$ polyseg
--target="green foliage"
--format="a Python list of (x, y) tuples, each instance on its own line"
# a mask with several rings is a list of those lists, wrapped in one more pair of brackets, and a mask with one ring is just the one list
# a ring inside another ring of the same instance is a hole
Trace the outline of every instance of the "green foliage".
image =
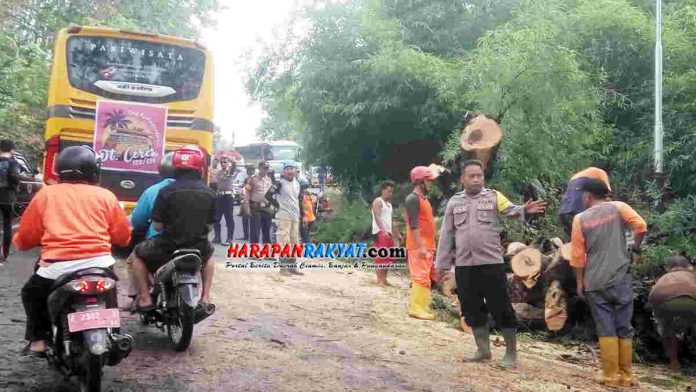
[(371, 227), (371, 213), (370, 206), (360, 201), (345, 201), (342, 207), (327, 221), (316, 224), (317, 229), (314, 240), (318, 242), (325, 242), (329, 243), (338, 242), (348, 243), (361, 238), (367, 229)]
[[(550, 206), (534, 227), (510, 222), (506, 227), (511, 238), (530, 241), (563, 234), (555, 222), (562, 186), (574, 172), (602, 158), (613, 165), (612, 182), (616, 197), (637, 206), (641, 214), (670, 236), (646, 250), (646, 265), (663, 261), (666, 255), (680, 251), (696, 252), (696, 242), (683, 230), (692, 226), (696, 177), (696, 104), (696, 53), (696, 0), (666, 2), (664, 9), (665, 92), (665, 150), (667, 174), (665, 180), (652, 177), (653, 69), (654, 22), (650, 0), (521, 0), (493, 1), (411, 0), (364, 0), (312, 9), (305, 16), (312, 28), (307, 37), (283, 44), (283, 48), (270, 51), (248, 82), (253, 97), (269, 107), (269, 119), (260, 130), (265, 137), (292, 132), (300, 138), (312, 160), (334, 167), (345, 185), (348, 197), (365, 200), (371, 186), (385, 177), (404, 181), (411, 167), (439, 159), (452, 163), (461, 152), (459, 141), (462, 114), (469, 110), (489, 113), (501, 118), (505, 134), (498, 153), (491, 185), (515, 200), (522, 184), (536, 184)], [(661, 215), (650, 209), (676, 198), (680, 200)]]
[[(288, 54), (275, 52), (261, 62), (249, 80), (248, 89), (251, 94), (270, 106), (271, 125), (281, 123), (277, 108), (284, 108), (290, 124), (299, 134), (308, 158), (315, 163), (329, 164), (348, 190), (366, 193), (378, 178), (405, 178), (412, 166), (429, 163), (435, 159), (442, 145), (441, 141), (457, 123), (461, 114), (450, 110), (436, 98), (434, 90), (404, 74), (388, 74), (372, 66), (369, 59), (379, 50), (379, 42), (384, 36), (370, 36), (367, 32), (376, 30), (369, 25), (369, 18), (364, 18), (371, 9), (365, 2), (358, 1), (350, 4), (329, 6), (309, 13), (313, 28), (309, 38), (302, 41), (297, 52)], [(269, 134), (264, 124), (262, 137)], [(274, 72), (279, 69), (287, 69), (282, 72)]]
[(654, 216), (651, 222), (656, 225), (661, 233), (668, 233), (672, 235), (683, 236), (687, 236), (696, 229), (696, 195), (692, 195), (686, 198), (678, 200), (672, 203), (664, 213)]
[(652, 228), (649, 238), (651, 243), (646, 249), (642, 258), (642, 262), (637, 268), (639, 275), (654, 277), (661, 275), (664, 271), (664, 264), (669, 256), (684, 253), (692, 256), (696, 256), (696, 242), (693, 238), (693, 234), (696, 230), (696, 195), (692, 195), (685, 198), (674, 201), (663, 213), (651, 215), (649, 224)]

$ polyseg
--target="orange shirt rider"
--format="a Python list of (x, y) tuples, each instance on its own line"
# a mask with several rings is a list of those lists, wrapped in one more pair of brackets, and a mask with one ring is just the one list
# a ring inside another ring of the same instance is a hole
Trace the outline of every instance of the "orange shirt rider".
[(435, 247), (435, 225), (432, 207), (425, 194), (431, 186), (431, 182), (438, 176), (427, 167), (418, 165), (411, 172), (410, 179), (414, 186), (414, 190), (405, 200), (407, 226), (406, 245), (410, 273), (413, 283), (427, 288), (431, 287), (431, 280), (435, 278), (433, 265)]
[(14, 245), (20, 250), (27, 250), (41, 245), (41, 260), (46, 263), (92, 258), (111, 255), (111, 244), (126, 245), (130, 242), (131, 230), (130, 223), (125, 213), (121, 208), (115, 195), (108, 190), (94, 185), (75, 183), (62, 183), (42, 188), (34, 197), (21, 218), (18, 230), (14, 237)]

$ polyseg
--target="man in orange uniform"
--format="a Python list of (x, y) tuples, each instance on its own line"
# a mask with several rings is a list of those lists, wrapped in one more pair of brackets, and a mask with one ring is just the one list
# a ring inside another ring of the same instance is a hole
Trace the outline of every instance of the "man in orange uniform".
[(14, 237), (14, 245), (20, 250), (27, 250), (41, 245), (41, 257), (37, 269), (22, 289), (22, 299), (27, 317), (25, 338), (29, 341), (26, 350), (31, 355), (43, 355), (46, 349), (46, 340), (50, 335), (50, 325), (47, 302), (51, 286), (59, 276), (92, 267), (108, 268), (116, 262), (111, 254), (111, 244), (125, 246), (130, 242), (131, 229), (129, 220), (112, 192), (96, 185), (99, 177), (99, 167), (96, 155), (92, 149), (86, 146), (72, 146), (62, 151), (57, 158), (57, 169), (61, 183), (42, 188), (31, 201), (21, 219), (18, 231)]
[(571, 228), (574, 216), (583, 211), (588, 207), (584, 204), (582, 192), (575, 189), (581, 186), (586, 182), (590, 180), (598, 180), (604, 182), (609, 192), (611, 191), (608, 173), (604, 169), (609, 170), (608, 164), (598, 163), (595, 166), (587, 168), (573, 175), (567, 185), (566, 190), (563, 196), (559, 210), (559, 222), (569, 236), (571, 233)]
[(575, 189), (582, 192), (587, 210), (575, 216), (572, 228), (572, 249), (571, 266), (576, 269), (577, 292), (579, 296), (586, 298), (591, 310), (599, 336), (600, 354), (603, 373), (596, 381), (609, 386), (630, 386), (634, 384), (632, 373), (632, 345), (633, 329), (631, 323), (633, 311), (633, 295), (630, 257), (625, 236), (626, 228), (631, 227), (634, 233), (634, 244), (632, 250), (637, 253), (647, 229), (645, 221), (625, 202), (612, 201), (608, 198), (609, 190), (603, 181), (591, 179)]
[(409, 315), (416, 318), (428, 320), (434, 320), (435, 316), (430, 309), (431, 293), (430, 294), (431, 280), (435, 280), (435, 272), (433, 268), (435, 246), (435, 225), (432, 207), (426, 195), (438, 175), (425, 166), (417, 166), (410, 171), (410, 179), (413, 185), (413, 192), (405, 199), (407, 227), (406, 245), (409, 269), (412, 282), (410, 292)]
[(309, 182), (303, 175), (299, 178), (301, 194), (300, 195), (302, 222), (300, 229), (301, 239), (303, 243), (310, 243), (310, 234), (313, 225), (316, 219), (314, 212), (314, 200), (312, 196), (308, 191), (309, 186)]

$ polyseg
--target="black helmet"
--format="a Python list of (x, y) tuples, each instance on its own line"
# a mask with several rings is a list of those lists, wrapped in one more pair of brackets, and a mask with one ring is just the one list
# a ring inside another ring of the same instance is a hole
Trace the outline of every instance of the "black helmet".
[(90, 147), (85, 145), (79, 146), (71, 146), (64, 149), (58, 156), (56, 166), (56, 170), (59, 176), (60, 182), (76, 182), (97, 183), (99, 178), (100, 166), (99, 160), (94, 150)]
[(173, 161), (174, 151), (165, 154), (162, 158), (159, 167), (159, 172), (162, 178), (174, 178), (174, 174)]

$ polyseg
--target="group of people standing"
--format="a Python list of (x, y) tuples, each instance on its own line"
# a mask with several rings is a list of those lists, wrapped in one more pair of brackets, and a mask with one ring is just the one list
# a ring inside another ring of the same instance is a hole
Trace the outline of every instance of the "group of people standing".
[[(299, 173), (297, 165), (293, 162), (285, 162), (279, 181), (275, 181), (272, 175), (268, 174), (269, 165), (264, 160), (258, 164), (258, 173), (249, 176), (244, 185), (241, 213), (250, 220), (250, 243), (271, 243), (270, 230), (272, 218), (277, 224), (276, 242), (280, 244), (294, 244), (302, 242), (309, 242), (309, 232), (315, 220), (313, 201), (308, 192), (309, 182)], [(284, 275), (304, 275), (296, 268), (294, 259), (280, 259), (280, 273)]]
[[(405, 200), (406, 232), (406, 246), (411, 283), (408, 314), (412, 317), (427, 320), (436, 319), (430, 307), (432, 282), (437, 282), (454, 267), (454, 271), (463, 320), (472, 332), (477, 349), (467, 360), (474, 363), (491, 360), (488, 318), (490, 313), (507, 345), (505, 355), (498, 365), (505, 369), (515, 368), (517, 362), (516, 317), (511, 305), (507, 286), (506, 267), (503, 260), (500, 217), (524, 220), (526, 215), (544, 213), (546, 202), (531, 200), (522, 205), (515, 205), (499, 192), (485, 188), (483, 164), (475, 159), (461, 162), (459, 179), (462, 191), (450, 198), (446, 206), (438, 242), (435, 237), (435, 224), (432, 207), (426, 196), (438, 174), (424, 165), (413, 168), (409, 176), (414, 189)], [(635, 386), (632, 370), (632, 329), (633, 297), (631, 270), (631, 252), (638, 253), (647, 228), (645, 221), (628, 204), (612, 200), (608, 173), (599, 167), (591, 167), (574, 175), (568, 185), (561, 204), (560, 221), (571, 237), (572, 255), (571, 266), (576, 270), (577, 294), (587, 302), (597, 327), (603, 371), (596, 381), (609, 386)], [(668, 264), (669, 273), (658, 281), (650, 296), (658, 323), (658, 329), (666, 336), (665, 347), (674, 367), (678, 366), (673, 326), (677, 319), (696, 322), (696, 275), (685, 258), (673, 257)], [(392, 207), (390, 203), (395, 183), (388, 181), (382, 184), (380, 195), (372, 204), (374, 246), (391, 246), (402, 241), (392, 225)], [(624, 233), (629, 228), (633, 230), (633, 244), (629, 248)], [(386, 272), (377, 272), (378, 282), (386, 286)]]
[[(217, 192), (213, 243), (227, 245), (234, 241), (234, 188), (235, 184), (241, 184), (240, 214), (243, 227), (243, 236), (237, 239), (257, 243), (271, 243), (271, 230), (273, 219), (277, 222), (279, 239), (287, 232), (291, 234), (289, 240), (309, 242), (309, 232), (316, 218), (313, 205), (314, 201), (307, 191), (310, 182), (300, 175), (297, 165), (289, 161), (285, 164), (280, 179), (276, 181), (274, 173), (269, 170), (269, 164), (263, 160), (257, 166), (247, 165), (244, 171), (236, 172), (236, 163), (229, 157), (224, 155), (218, 160), (213, 162), (211, 173), (211, 187)], [(223, 217), (227, 228), (226, 239), (222, 241), (221, 224)], [(287, 222), (293, 222), (288, 229)], [(290, 181), (291, 176), (295, 181)], [(293, 225), (297, 222), (297, 228)]]

